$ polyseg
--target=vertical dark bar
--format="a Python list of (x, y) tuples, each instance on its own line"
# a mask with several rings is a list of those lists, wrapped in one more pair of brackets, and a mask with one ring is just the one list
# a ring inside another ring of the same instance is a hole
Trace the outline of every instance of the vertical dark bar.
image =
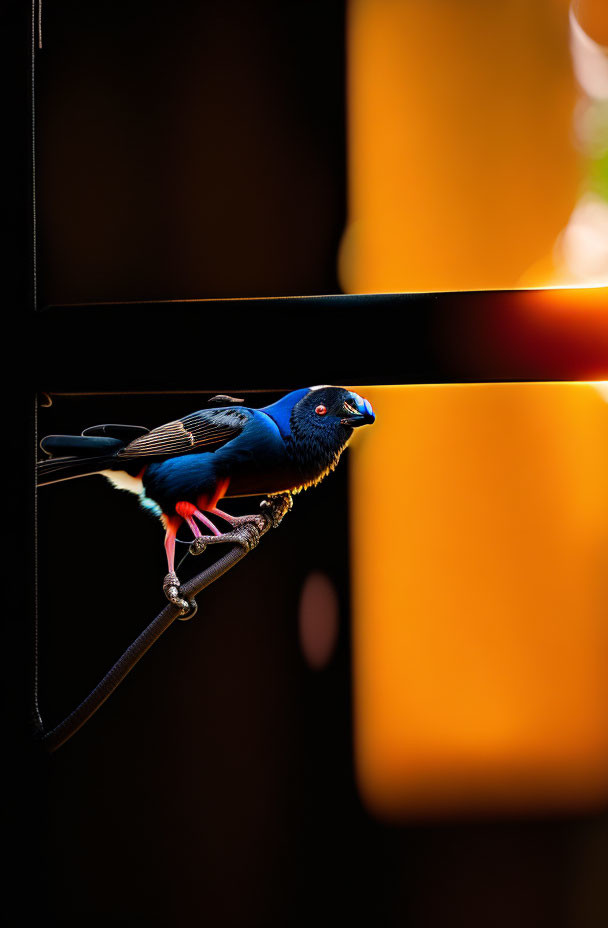
[(35, 647), (34, 491), (35, 427), (34, 417), (33, 318), (36, 303), (35, 264), (34, 105), (35, 83), (34, 63), (38, 41), (38, 1), (13, 0), (4, 4), (0, 16), (0, 57), (8, 106), (3, 107), (4, 159), (2, 182), (4, 202), (14, 206), (14, 215), (8, 214), (3, 252), (6, 261), (1, 291), (3, 339), (7, 355), (11, 355), (15, 363), (5, 366), (7, 377), (2, 399), (2, 428), (7, 464), (3, 498), (5, 539), (8, 543), (3, 586), (3, 612), (4, 620), (2, 673), (6, 709), (3, 728), (5, 841), (9, 851), (4, 871), (4, 919), (13, 923), (47, 918), (44, 842), (46, 831), (47, 762), (33, 735), (33, 671)]

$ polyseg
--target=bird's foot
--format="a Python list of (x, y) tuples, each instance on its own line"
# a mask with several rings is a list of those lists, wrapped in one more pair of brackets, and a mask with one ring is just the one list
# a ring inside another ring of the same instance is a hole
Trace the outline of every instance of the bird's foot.
[(181, 620), (186, 620), (192, 618), (195, 614), (198, 608), (195, 600), (185, 600), (180, 595), (180, 582), (175, 572), (173, 571), (167, 574), (163, 582), (163, 590), (167, 599), (174, 605), (179, 607), (181, 611), (178, 617)]
[(263, 515), (258, 514), (242, 518), (229, 532), (214, 536), (200, 536), (193, 541), (189, 548), (190, 554), (199, 555), (203, 553), (209, 545), (225, 543), (242, 545), (247, 552), (256, 547), (265, 527), (265, 521)]
[(189, 553), (196, 556), (202, 554), (206, 549), (208, 543), (212, 541), (214, 537), (222, 538), (222, 536), (210, 536), (198, 535), (189, 546)]
[(194, 539), (189, 549), (190, 553), (194, 555), (201, 555), (209, 545), (225, 543), (240, 544), (247, 552), (256, 547), (262, 535), (271, 527), (277, 527), (293, 504), (291, 494), (285, 493), (274, 496), (262, 501), (259, 513), (240, 517), (230, 517), (231, 531), (215, 536), (208, 536), (202, 535)]
[(293, 506), (293, 500), (290, 492), (286, 492), (268, 498), (262, 501), (260, 507), (265, 515), (270, 519), (272, 526), (276, 528)]

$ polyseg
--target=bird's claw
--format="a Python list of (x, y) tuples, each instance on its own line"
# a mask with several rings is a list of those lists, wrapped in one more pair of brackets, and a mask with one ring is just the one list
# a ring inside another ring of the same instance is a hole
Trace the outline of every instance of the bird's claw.
[(262, 501), (260, 507), (265, 515), (269, 518), (273, 528), (277, 528), (285, 516), (293, 506), (293, 500), (290, 493), (278, 494)]
[(259, 523), (259, 517), (252, 517), (252, 520), (238, 525), (223, 537), (226, 539), (232, 541), (244, 547), (246, 551), (250, 551), (254, 549), (259, 542), (262, 531), (262, 527)]
[(228, 532), (215, 536), (200, 536), (193, 541), (189, 549), (191, 554), (198, 555), (204, 552), (209, 544), (237, 543), (248, 551), (253, 549), (259, 541), (264, 527), (264, 519), (259, 515), (253, 515), (234, 527)]
[(194, 539), (189, 548), (190, 554), (197, 556), (203, 553), (210, 544), (237, 543), (249, 551), (256, 547), (261, 537), (269, 527), (277, 527), (294, 504), (290, 493), (282, 493), (264, 500), (260, 504), (261, 513), (248, 516), (235, 517), (233, 526), (231, 530), (216, 536), (210, 535), (201, 535)]
[(198, 607), (196, 600), (185, 600), (180, 595), (180, 582), (175, 572), (169, 572), (166, 576), (163, 582), (163, 590), (168, 601), (174, 605), (180, 607), (180, 615), (177, 617), (181, 620), (186, 620), (190, 619), (196, 614)]
[[(260, 505), (260, 513), (245, 517), (241, 517), (229, 532), (218, 535), (200, 535), (189, 545), (189, 550), (192, 555), (201, 555), (211, 544), (229, 543), (241, 545), (247, 553), (256, 547), (262, 535), (271, 527), (277, 527), (294, 503), (290, 493), (281, 493), (264, 500)], [(196, 600), (186, 600), (180, 596), (180, 582), (175, 572), (171, 571), (166, 576), (163, 583), (163, 589), (168, 601), (180, 609), (179, 620), (191, 619), (196, 613), (197, 609)]]
[(208, 542), (212, 536), (199, 536), (193, 540), (189, 547), (189, 553), (195, 556), (202, 554), (205, 550)]

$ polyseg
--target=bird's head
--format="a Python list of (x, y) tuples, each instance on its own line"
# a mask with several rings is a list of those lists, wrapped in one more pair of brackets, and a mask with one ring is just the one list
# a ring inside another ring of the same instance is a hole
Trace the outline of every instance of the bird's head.
[(349, 437), (353, 429), (374, 422), (375, 416), (370, 403), (358, 394), (341, 387), (325, 385), (311, 388), (294, 406), (290, 417), (292, 426), (298, 423), (306, 423), (309, 427), (339, 434)]
[(335, 467), (355, 428), (374, 422), (375, 417), (370, 403), (359, 395), (342, 387), (330, 386), (320, 386), (309, 389), (294, 405), (289, 420), (291, 437), (288, 446), (306, 480), (302, 481), (304, 486), (316, 483)]
[(300, 488), (313, 485), (335, 467), (355, 428), (374, 422), (375, 418), (371, 404), (361, 396), (343, 387), (325, 385), (293, 391), (280, 400), (262, 410), (274, 420), (285, 442), (289, 454), (295, 462), (302, 477)]
[(354, 429), (362, 425), (374, 423), (375, 416), (370, 403), (356, 393), (342, 387), (324, 385), (293, 391), (271, 405), (261, 410), (274, 420), (283, 438), (288, 442), (292, 441), (313, 440), (322, 444), (327, 448), (342, 449), (351, 437)]

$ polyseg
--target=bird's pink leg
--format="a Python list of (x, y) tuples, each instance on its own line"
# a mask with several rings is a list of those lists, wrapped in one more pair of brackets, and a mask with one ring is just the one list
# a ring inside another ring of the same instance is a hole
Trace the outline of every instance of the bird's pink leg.
[(197, 524), (193, 518), (188, 517), (186, 520), (195, 538), (203, 537), (202, 534)]
[(177, 531), (182, 521), (181, 517), (171, 517), (163, 515), (162, 520), (165, 527), (165, 542), (164, 542), (168, 565), (168, 569), (169, 573), (174, 573), (175, 547)]
[(230, 524), (232, 528), (249, 523), (256, 520), (258, 517), (256, 514), (252, 515), (234, 516), (220, 509), (217, 506), (212, 508), (206, 508), (207, 512), (220, 518)]
[(196, 605), (194, 601), (189, 602), (180, 597), (180, 583), (174, 569), (176, 536), (183, 517), (179, 515), (169, 516), (162, 514), (162, 521), (165, 528), (165, 548), (168, 566), (168, 572), (163, 583), (163, 589), (166, 596), (169, 601), (180, 608), (181, 612), (180, 619), (192, 617), (196, 611)]
[[(214, 514), (233, 525), (232, 518), (226, 514), (221, 510), (217, 509), (217, 504), (226, 494), (229, 488), (230, 480), (226, 477), (218, 482), (212, 495), (210, 496), (204, 494), (199, 497), (197, 501), (199, 509), (209, 513)], [(201, 517), (204, 522), (204, 517)]]
[(211, 514), (215, 515), (233, 526), (246, 521), (250, 521), (251, 517), (245, 516), (237, 517), (225, 512), (217, 507), (206, 510)]
[[(222, 519), (229, 523), (233, 529), (241, 525), (253, 522), (255, 523), (259, 517), (257, 514), (240, 516), (234, 516), (217, 507), (214, 499), (211, 504), (205, 507), (205, 511)], [(292, 501), (291, 494), (287, 491), (261, 503), (262, 507), (273, 507), (278, 513), (276, 524), (280, 522), (283, 516), (292, 506)]]
[(217, 528), (197, 507), (190, 503), (185, 501), (181, 501), (176, 504), (175, 509), (178, 515), (185, 519), (191, 530), (195, 538), (203, 537), (194, 519), (197, 519), (208, 528), (214, 535), (219, 536), (221, 533)]
[[(200, 555), (210, 544), (227, 542), (240, 544), (248, 551), (257, 545), (260, 536), (268, 527), (268, 520), (275, 527), (279, 524), (285, 514), (292, 506), (291, 496), (288, 492), (281, 494), (273, 499), (263, 500), (260, 506), (263, 512), (246, 516), (232, 516), (218, 508), (216, 504), (220, 494), (216, 493), (211, 500), (201, 496), (198, 501), (200, 508), (229, 522), (232, 529), (224, 534), (216, 530), (215, 537), (198, 535), (190, 547), (190, 553), (194, 555)], [(187, 518), (185, 507), (179, 511)]]
[[(213, 524), (213, 522), (197, 509), (193, 514), (201, 523), (208, 527), (213, 534), (217, 536), (222, 534), (218, 528)], [(196, 538), (200, 536), (200, 531), (197, 536), (195, 531)]]

